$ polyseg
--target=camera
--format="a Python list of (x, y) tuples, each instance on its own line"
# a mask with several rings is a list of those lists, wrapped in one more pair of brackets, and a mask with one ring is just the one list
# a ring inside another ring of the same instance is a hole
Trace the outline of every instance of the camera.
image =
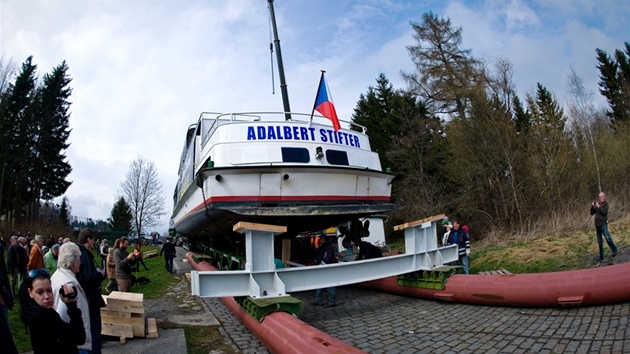
[(77, 297), (77, 291), (76, 286), (73, 285), (74, 284), (68, 284), (72, 286), (73, 292), (66, 294), (63, 286), (59, 289), (59, 294), (63, 297), (69, 299), (73, 299)]

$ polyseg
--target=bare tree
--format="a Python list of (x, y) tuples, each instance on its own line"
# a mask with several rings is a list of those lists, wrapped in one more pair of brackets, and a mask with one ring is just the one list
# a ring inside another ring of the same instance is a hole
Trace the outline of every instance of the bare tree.
[(584, 86), (582, 79), (575, 71), (573, 67), (567, 77), (567, 88), (573, 100), (568, 103), (569, 111), (569, 115), (578, 126), (586, 130), (591, 148), (596, 168), (597, 175), (598, 191), (602, 191), (601, 175), (599, 163), (593, 136), (592, 126), (595, 124), (596, 116), (595, 108), (593, 102), (593, 93), (588, 91)]
[(131, 164), (125, 180), (121, 184), (121, 193), (131, 208), (133, 219), (133, 225), (138, 236), (140, 236), (143, 227), (149, 227), (157, 225), (161, 216), (165, 214), (164, 209), (165, 200), (162, 197), (162, 190), (163, 186), (157, 175), (157, 171), (153, 162), (145, 160), (143, 157), (139, 157)]
[(11, 82), (17, 71), (18, 67), (12, 60), (6, 60), (3, 55), (0, 59), (0, 95), (4, 94)]

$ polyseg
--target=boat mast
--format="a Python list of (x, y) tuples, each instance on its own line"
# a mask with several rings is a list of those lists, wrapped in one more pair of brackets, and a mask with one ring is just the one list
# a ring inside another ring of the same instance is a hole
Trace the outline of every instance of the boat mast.
[(280, 41), (278, 37), (277, 28), (275, 20), (275, 15), (273, 5), (273, 0), (268, 0), (273, 31), (277, 58), (281, 90), (284, 108), (285, 116), (285, 120), (291, 120), (291, 116), (289, 112), (291, 112), (289, 103), (288, 92), (283, 66), (280, 44)]

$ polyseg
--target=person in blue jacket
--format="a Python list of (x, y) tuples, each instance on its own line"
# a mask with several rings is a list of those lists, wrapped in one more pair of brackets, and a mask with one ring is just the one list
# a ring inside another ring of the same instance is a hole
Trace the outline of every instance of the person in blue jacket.
[(471, 243), (470, 241), (470, 237), (466, 229), (466, 228), (460, 226), (460, 224), (457, 220), (452, 222), (453, 228), (451, 234), (451, 244), (458, 244), (458, 250), (459, 262), (462, 266), (465, 274), (469, 274), (469, 259)]
[[(317, 255), (315, 261), (315, 265), (322, 265), (327, 264), (336, 263), (337, 259), (335, 255), (334, 249), (328, 238), (327, 234), (321, 234), (319, 237), (320, 241), (320, 245), (317, 250)], [(323, 294), (324, 290), (328, 291), (328, 303), (323, 307), (335, 307), (337, 298), (336, 287), (330, 287), (326, 289), (318, 289), (316, 291), (315, 301), (311, 303), (314, 306), (321, 306), (323, 299)]]

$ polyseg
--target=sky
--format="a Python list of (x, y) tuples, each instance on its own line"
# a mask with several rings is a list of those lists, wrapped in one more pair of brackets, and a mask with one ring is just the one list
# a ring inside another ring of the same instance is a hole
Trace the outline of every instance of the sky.
[[(272, 58), (269, 47), (272, 37), (267, 0), (161, 0), (0, 0), (0, 56), (19, 65), (32, 55), (40, 78), (65, 60), (72, 80), (70, 146), (66, 153), (73, 170), (68, 179), (73, 182), (66, 194), (74, 216), (106, 220), (120, 192), (120, 187), (132, 162), (140, 157), (155, 163), (164, 190), (165, 212), (159, 225), (146, 231), (166, 232), (172, 210), (172, 196), (187, 127), (196, 122), (201, 112), (283, 111), (275, 53)], [(499, 58), (510, 60), (514, 70), (513, 80), (519, 97), (534, 93), (537, 82), (545, 85), (563, 105), (570, 98), (566, 89), (567, 76), (572, 69), (580, 76), (598, 108), (606, 108), (606, 100), (599, 94), (596, 49), (601, 48), (611, 54), (630, 40), (630, 3), (626, 0), (481, 0), (477, 1), (421, 0), (400, 1), (388, 0), (275, 0), (274, 6), (292, 112), (310, 113), (314, 102), (321, 70), (325, 70), (330, 92), (340, 119), (349, 121), (360, 95), (374, 85), (380, 73), (384, 73), (396, 89), (407, 88), (400, 72), (413, 72), (414, 68), (406, 47), (414, 44), (410, 22), (420, 23), (426, 11), (450, 18), (453, 25), (462, 28), (462, 48), (470, 49), (474, 57), (483, 59), (490, 65)]]

